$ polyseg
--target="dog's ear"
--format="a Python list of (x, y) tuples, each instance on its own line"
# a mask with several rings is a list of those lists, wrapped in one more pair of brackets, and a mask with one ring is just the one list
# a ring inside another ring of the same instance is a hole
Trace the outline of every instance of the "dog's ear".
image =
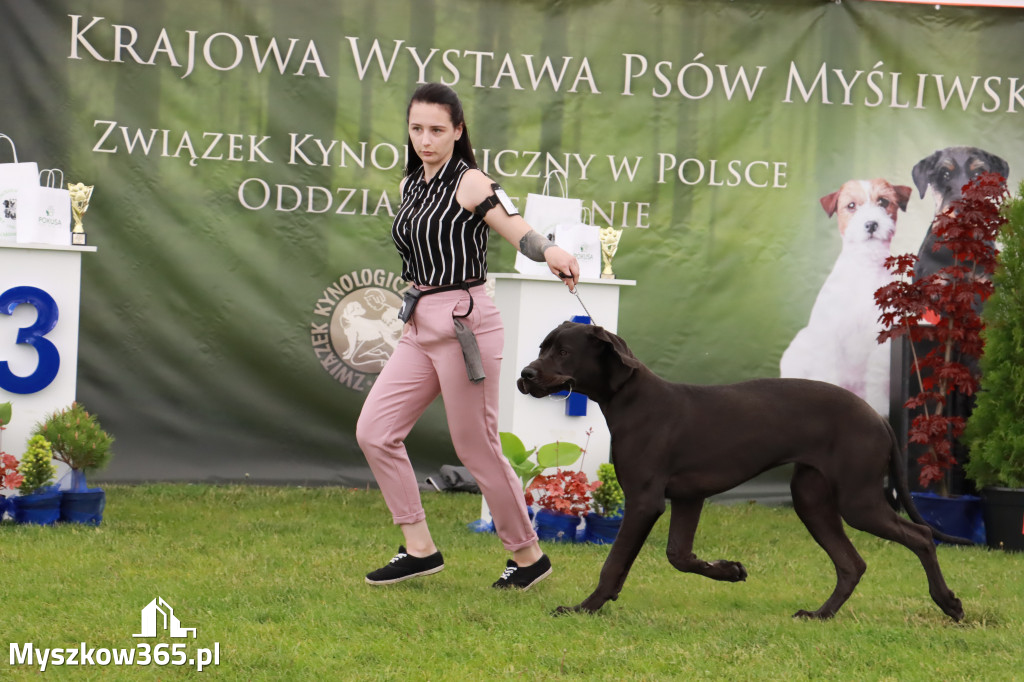
[(1004, 179), (1008, 178), (1009, 170), (1009, 165), (1005, 160), (998, 156), (980, 149), (982, 155), (985, 159), (990, 171), (995, 172), (1002, 176)]
[(898, 205), (901, 210), (906, 211), (913, 190), (910, 186), (894, 185), (893, 188), (895, 190)]
[(841, 192), (838, 190), (820, 198), (820, 202), (823, 208), (829, 217), (832, 217), (836, 212), (838, 208), (838, 199)]
[(634, 356), (623, 339), (601, 327), (595, 326), (591, 328), (591, 339), (602, 346), (602, 352), (608, 374), (608, 384), (611, 391), (616, 393), (635, 371), (644, 365)]
[(922, 198), (924, 197), (927, 190), (931, 174), (934, 170), (935, 166), (941, 155), (941, 150), (935, 152), (930, 156), (923, 159), (916, 164), (912, 171), (912, 178)]

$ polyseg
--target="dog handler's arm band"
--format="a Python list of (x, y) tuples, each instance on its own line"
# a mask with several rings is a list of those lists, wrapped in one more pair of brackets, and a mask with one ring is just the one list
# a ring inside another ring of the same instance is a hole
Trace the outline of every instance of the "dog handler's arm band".
[(556, 246), (554, 242), (542, 236), (534, 230), (530, 229), (521, 239), (519, 245), (519, 249), (522, 254), (531, 260), (538, 262), (545, 262), (544, 254), (547, 249)]
[(493, 207), (500, 204), (505, 211), (510, 216), (518, 215), (518, 211), (505, 191), (496, 183), (491, 183), (492, 194), (481, 202), (474, 210), (473, 213), (481, 217), (485, 216)]

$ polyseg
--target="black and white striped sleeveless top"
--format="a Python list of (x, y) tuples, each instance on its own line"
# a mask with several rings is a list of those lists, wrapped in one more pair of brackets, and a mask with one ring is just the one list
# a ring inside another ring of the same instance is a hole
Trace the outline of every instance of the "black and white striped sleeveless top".
[(423, 181), (424, 172), (422, 167), (409, 176), (404, 186), (402, 199), (392, 227), (392, 237), (403, 261), (402, 276), (404, 280), (422, 285), (441, 286), (487, 277), (486, 258), (489, 226), (478, 216), (460, 206), (455, 195), (461, 179), (470, 166), (462, 159), (453, 156), (429, 183)]

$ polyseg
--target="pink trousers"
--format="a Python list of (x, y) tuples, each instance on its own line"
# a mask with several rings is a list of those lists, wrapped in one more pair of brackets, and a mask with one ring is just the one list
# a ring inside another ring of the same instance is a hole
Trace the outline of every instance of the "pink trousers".
[[(479, 484), (493, 517), (496, 532), (506, 550), (513, 551), (529, 546), (538, 539), (529, 520), (521, 484), (502, 453), (498, 431), (498, 384), (504, 337), (500, 314), (482, 285), (468, 290), (457, 290), (422, 297), (396, 349), (368, 393), (357, 424), (356, 437), (397, 525), (415, 523), (425, 519), (417, 479), (403, 440), (436, 396), (442, 395), (455, 452)], [(468, 379), (461, 347), (455, 336), (452, 315), (465, 313), (473, 296), (473, 312), (461, 321), (475, 333), (487, 378), (475, 384)]]

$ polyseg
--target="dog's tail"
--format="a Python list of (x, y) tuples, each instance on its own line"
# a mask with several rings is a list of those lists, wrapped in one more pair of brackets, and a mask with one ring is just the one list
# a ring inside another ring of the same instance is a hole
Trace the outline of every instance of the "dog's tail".
[(890, 485), (895, 492), (898, 503), (903, 506), (910, 518), (916, 523), (927, 526), (932, 530), (933, 537), (945, 543), (959, 545), (975, 545), (973, 541), (968, 539), (949, 535), (939, 530), (927, 522), (916, 508), (910, 493), (907, 475), (907, 463), (906, 452), (901, 446), (893, 428), (887, 419), (881, 418), (890, 435), (891, 442), (890, 469)]

